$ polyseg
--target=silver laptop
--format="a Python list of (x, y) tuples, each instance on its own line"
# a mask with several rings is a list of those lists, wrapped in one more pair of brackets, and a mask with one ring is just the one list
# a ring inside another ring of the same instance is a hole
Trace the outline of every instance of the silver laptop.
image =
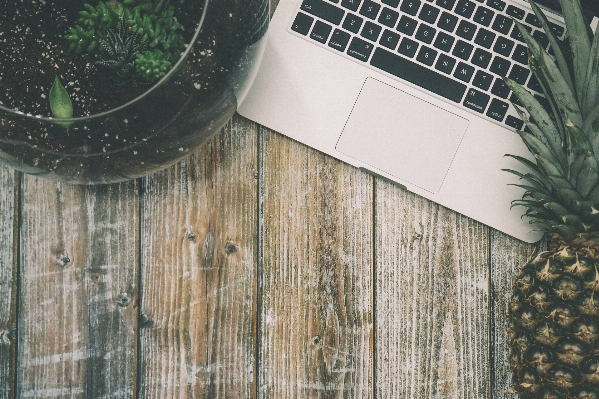
[[(511, 201), (522, 196), (522, 190), (509, 183), (518, 183), (517, 178), (501, 169), (518, 169), (519, 165), (505, 154), (529, 156), (515, 129), (524, 126), (510, 103), (517, 100), (499, 77), (508, 76), (524, 85), (541, 99), (541, 88), (528, 69), (526, 48), (512, 18), (522, 22), (539, 42), (549, 48), (549, 43), (527, 3), (520, 0), (280, 0), (270, 25), (265, 53), (254, 84), (239, 109), (240, 114), (300, 142), (397, 184), (413, 192), (524, 241), (533, 242), (541, 237), (522, 215), (523, 209), (510, 207)], [(564, 31), (559, 17), (557, 0), (540, 0), (536, 3), (544, 7), (556, 34), (563, 38)], [(588, 19), (596, 27), (599, 7), (596, 0), (583, 4)]]

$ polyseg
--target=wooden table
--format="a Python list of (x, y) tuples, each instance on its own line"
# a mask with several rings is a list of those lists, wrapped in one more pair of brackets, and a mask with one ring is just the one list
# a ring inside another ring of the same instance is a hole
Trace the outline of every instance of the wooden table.
[(512, 276), (517, 265), (525, 260), (532, 247), (237, 116), (192, 157), (154, 176), (117, 185), (77, 186), (46, 181), (0, 167), (0, 399), (9, 398), (341, 398), (508, 398), (509, 378), (506, 342), (506, 314)]

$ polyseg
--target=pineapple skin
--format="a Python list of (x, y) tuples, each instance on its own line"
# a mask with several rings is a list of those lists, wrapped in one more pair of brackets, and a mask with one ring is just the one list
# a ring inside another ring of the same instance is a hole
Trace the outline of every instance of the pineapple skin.
[(522, 399), (533, 398), (544, 398), (599, 399), (599, 293), (596, 299), (595, 294), (599, 285), (599, 258), (592, 249), (575, 250), (562, 246), (556, 250), (543, 252), (533, 256), (520, 270), (513, 283), (513, 292), (510, 308), (509, 334), (510, 360), (513, 375), (514, 389)]

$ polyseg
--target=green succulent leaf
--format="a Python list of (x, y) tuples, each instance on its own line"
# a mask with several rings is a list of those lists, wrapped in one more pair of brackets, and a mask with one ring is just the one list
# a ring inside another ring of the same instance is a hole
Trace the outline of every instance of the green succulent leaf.
[[(62, 119), (71, 118), (73, 115), (73, 106), (69, 94), (61, 83), (56, 75), (54, 82), (49, 91), (49, 99), (50, 107), (53, 117)], [(64, 127), (68, 127), (73, 123), (69, 122), (55, 122)]]
[(591, 49), (588, 67), (586, 74), (585, 82), (583, 89), (581, 102), (583, 114), (585, 118), (596, 108), (599, 103), (599, 35), (595, 35)]

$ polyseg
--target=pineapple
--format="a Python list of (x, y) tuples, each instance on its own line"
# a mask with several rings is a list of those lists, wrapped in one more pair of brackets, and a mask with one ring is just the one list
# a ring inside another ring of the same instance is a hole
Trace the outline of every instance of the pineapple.
[(549, 250), (532, 256), (528, 263), (522, 267), (514, 280), (510, 314), (509, 339), (511, 364), (515, 391), (523, 398), (599, 398), (599, 97), (599, 35), (594, 35), (581, 12), (580, 0), (560, 0), (567, 31), (564, 42), (556, 40), (543, 13), (535, 4), (530, 3), (550, 40), (554, 54), (552, 58), (516, 20), (529, 48), (529, 66), (539, 81), (552, 108), (550, 113), (526, 90), (510, 79), (504, 79), (519, 99), (524, 109), (515, 107), (528, 128), (518, 133), (531, 153), (530, 159), (513, 156), (522, 166), (522, 170), (506, 170), (520, 177), (520, 185), (525, 191), (524, 196), (512, 204), (527, 207), (526, 213), (533, 223), (546, 233)]

